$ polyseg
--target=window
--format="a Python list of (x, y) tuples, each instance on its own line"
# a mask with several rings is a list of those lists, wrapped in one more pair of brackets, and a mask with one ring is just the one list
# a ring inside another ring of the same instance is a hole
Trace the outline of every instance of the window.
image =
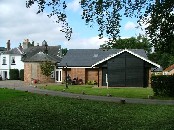
[(51, 74), (51, 78), (54, 78), (54, 71), (52, 71)]
[(11, 60), (11, 64), (15, 64), (15, 57), (12, 57)]
[(62, 70), (61, 69), (57, 69), (56, 72), (55, 76), (57, 76), (55, 78), (56, 82), (62, 82)]
[(6, 65), (6, 57), (3, 57), (3, 65)]

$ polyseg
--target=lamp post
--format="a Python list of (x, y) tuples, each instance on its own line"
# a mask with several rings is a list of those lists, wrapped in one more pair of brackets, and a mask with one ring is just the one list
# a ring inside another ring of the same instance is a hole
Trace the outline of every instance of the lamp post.
[(65, 77), (66, 79), (65, 78), (66, 86), (64, 87), (68, 88), (67, 77), (67, 64), (66, 62), (65, 74), (66, 75)]

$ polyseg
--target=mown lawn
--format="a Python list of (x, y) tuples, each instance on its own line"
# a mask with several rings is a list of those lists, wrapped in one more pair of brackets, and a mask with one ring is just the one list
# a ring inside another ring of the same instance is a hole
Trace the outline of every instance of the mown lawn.
[(115, 97), (133, 98), (144, 98), (144, 99), (148, 98), (148, 95), (153, 95), (153, 91), (152, 88), (108, 88), (110, 89), (104, 88), (99, 88), (91, 86), (85, 85), (69, 85), (67, 90), (66, 88), (65, 90), (65, 85), (52, 85), (48, 86), (40, 86), (40, 88), (45, 89), (59, 91), (69, 92), (72, 93), (81, 93), (83, 92), (88, 95), (92, 95), (107, 96), (105, 95), (110, 94)]
[(116, 129), (123, 130), (148, 130), (146, 129), (155, 130), (174, 130), (174, 106), (160, 105), (151, 105), (129, 104), (124, 104), (101, 102), (91, 101), (66, 98), (41, 95), (33, 94), (25, 92), (15, 91), (17, 90), (0, 89), (0, 129), (13, 130), (37, 129), (44, 130), (44, 129), (51, 130), (66, 130), (64, 129), (71, 130), (118, 130)]

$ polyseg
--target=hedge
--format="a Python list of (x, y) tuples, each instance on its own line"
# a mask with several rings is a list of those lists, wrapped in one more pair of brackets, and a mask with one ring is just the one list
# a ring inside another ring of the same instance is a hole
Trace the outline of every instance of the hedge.
[(152, 76), (151, 81), (152, 79), (151, 83), (154, 94), (154, 96), (161, 96), (174, 97), (174, 75), (160, 75), (156, 76)]
[(24, 69), (21, 69), (20, 72), (20, 80), (24, 81)]
[(10, 69), (9, 76), (10, 74), (10, 80), (18, 80), (19, 78), (19, 70), (17, 69)]

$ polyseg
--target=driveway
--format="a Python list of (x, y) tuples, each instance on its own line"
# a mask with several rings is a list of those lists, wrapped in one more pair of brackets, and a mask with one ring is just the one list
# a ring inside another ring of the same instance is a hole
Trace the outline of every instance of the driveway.
[(14, 87), (12, 88), (16, 87), (20, 87), (29, 86), (23, 82), (25, 81), (15, 80), (2, 80), (4, 81), (0, 81), (0, 87)]
[(0, 88), (5, 88), (14, 89), (22, 91), (27, 91), (33, 93), (48, 95), (56, 96), (67, 97), (71, 98), (82, 99), (98, 101), (114, 102), (119, 103), (123, 101), (124, 99), (125, 103), (145, 104), (152, 104), (169, 105), (174, 105), (174, 100), (166, 100), (148, 99), (144, 99), (126, 98), (116, 97), (98, 96), (91, 95), (75, 94), (65, 92), (55, 91), (43, 89), (35, 88), (34, 86), (27, 84), (22, 81), (14, 80), (7, 80), (5, 81), (0, 81)]

